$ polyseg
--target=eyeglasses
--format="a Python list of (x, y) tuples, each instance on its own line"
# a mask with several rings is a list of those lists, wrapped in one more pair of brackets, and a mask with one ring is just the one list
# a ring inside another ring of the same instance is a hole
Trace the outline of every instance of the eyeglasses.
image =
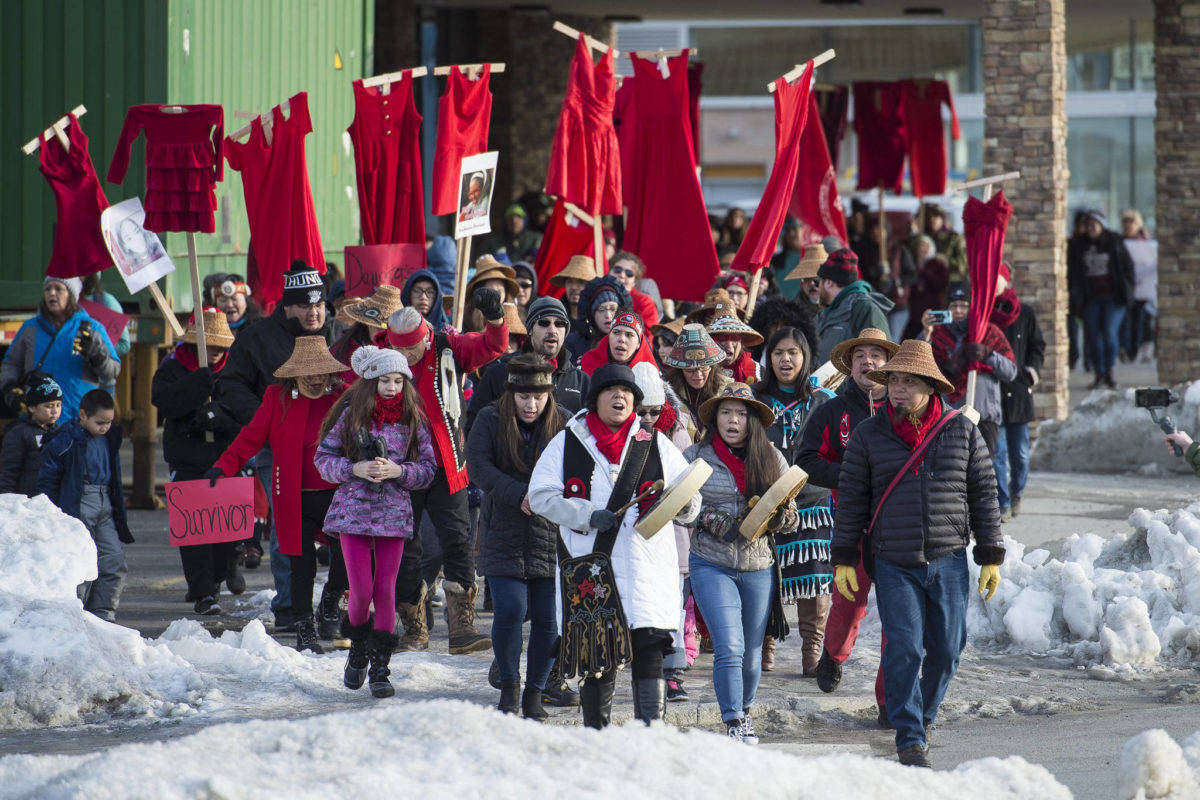
[(536, 321), (536, 326), (543, 328), (555, 327), (566, 330), (567, 324), (563, 319), (541, 318)]
[(636, 277), (636, 271), (632, 268), (610, 267), (609, 274), (615, 277), (622, 277), (620, 276), (632, 277)]
[(662, 412), (661, 406), (658, 408), (647, 408), (639, 409), (637, 413), (639, 416), (656, 418), (660, 416)]
[(434, 288), (418, 288), (414, 287), (411, 291), (411, 295), (414, 297), (421, 297), (434, 298), (437, 296), (438, 290)]

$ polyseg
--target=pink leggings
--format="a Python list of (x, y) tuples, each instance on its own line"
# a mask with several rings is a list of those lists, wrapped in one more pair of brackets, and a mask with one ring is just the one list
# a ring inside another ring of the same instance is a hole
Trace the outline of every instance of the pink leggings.
[(339, 536), (347, 572), (350, 592), (347, 612), (351, 625), (361, 625), (368, 619), (373, 601), (375, 614), (373, 627), (377, 630), (392, 631), (395, 625), (395, 586), (405, 541), (398, 537), (379, 537), (343, 533)]

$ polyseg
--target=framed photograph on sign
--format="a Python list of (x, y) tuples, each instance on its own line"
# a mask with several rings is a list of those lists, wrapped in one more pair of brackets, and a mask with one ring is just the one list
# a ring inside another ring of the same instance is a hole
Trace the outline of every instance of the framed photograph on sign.
[(103, 236), (111, 256), (129, 291), (135, 293), (144, 289), (151, 283), (175, 271), (174, 265), (156, 234), (143, 228), (145, 213), (139, 198), (135, 197), (106, 208), (101, 214), (101, 227)]
[(497, 151), (493, 151), (463, 158), (461, 163), (460, 176), (460, 190), (455, 229), (455, 239), (490, 233), (490, 211), (495, 183), (495, 174), (498, 157)]

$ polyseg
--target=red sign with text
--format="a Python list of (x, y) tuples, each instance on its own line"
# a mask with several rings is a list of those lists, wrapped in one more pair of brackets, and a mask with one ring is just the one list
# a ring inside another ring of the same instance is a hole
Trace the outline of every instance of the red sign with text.
[(345, 295), (349, 298), (369, 296), (377, 286), (386, 284), (401, 288), (411, 274), (426, 267), (426, 252), (424, 243), (416, 244), (390, 244), (347, 246), (344, 252)]
[(214, 487), (207, 479), (172, 482), (165, 484), (166, 505), (168, 509), (170, 546), (208, 544), (238, 541), (252, 537), (254, 530), (254, 477), (235, 477), (218, 480)]

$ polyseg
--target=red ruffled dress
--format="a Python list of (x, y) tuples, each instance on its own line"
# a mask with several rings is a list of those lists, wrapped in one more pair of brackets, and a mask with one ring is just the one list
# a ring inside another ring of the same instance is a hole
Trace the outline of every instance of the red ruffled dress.
[(107, 176), (109, 183), (122, 183), (128, 171), (131, 144), (143, 130), (146, 136), (147, 192), (144, 203), (146, 214), (144, 228), (153, 231), (185, 231), (211, 233), (215, 231), (215, 183), (223, 178), (223, 112), (221, 106), (206, 104), (180, 106), (174, 105), (145, 104), (130, 107)]
[(100, 216), (108, 202), (101, 187), (88, 151), (88, 140), (74, 115), (69, 115), (70, 121), (65, 132), (71, 149), (64, 151), (56, 137), (42, 137), (39, 152), (40, 168), (55, 196), (57, 215), (52, 255), (47, 268), (47, 276), (65, 278), (89, 275), (111, 266), (112, 262), (101, 232)]
[(438, 133), (434, 159), (432, 213), (438, 215), (458, 212), (459, 183), (462, 158), (487, 151), (490, 120), (493, 96), (489, 87), (491, 65), (485, 64), (478, 78), (473, 81), (456, 66), (451, 68), (445, 92), (439, 100), (438, 113)]

